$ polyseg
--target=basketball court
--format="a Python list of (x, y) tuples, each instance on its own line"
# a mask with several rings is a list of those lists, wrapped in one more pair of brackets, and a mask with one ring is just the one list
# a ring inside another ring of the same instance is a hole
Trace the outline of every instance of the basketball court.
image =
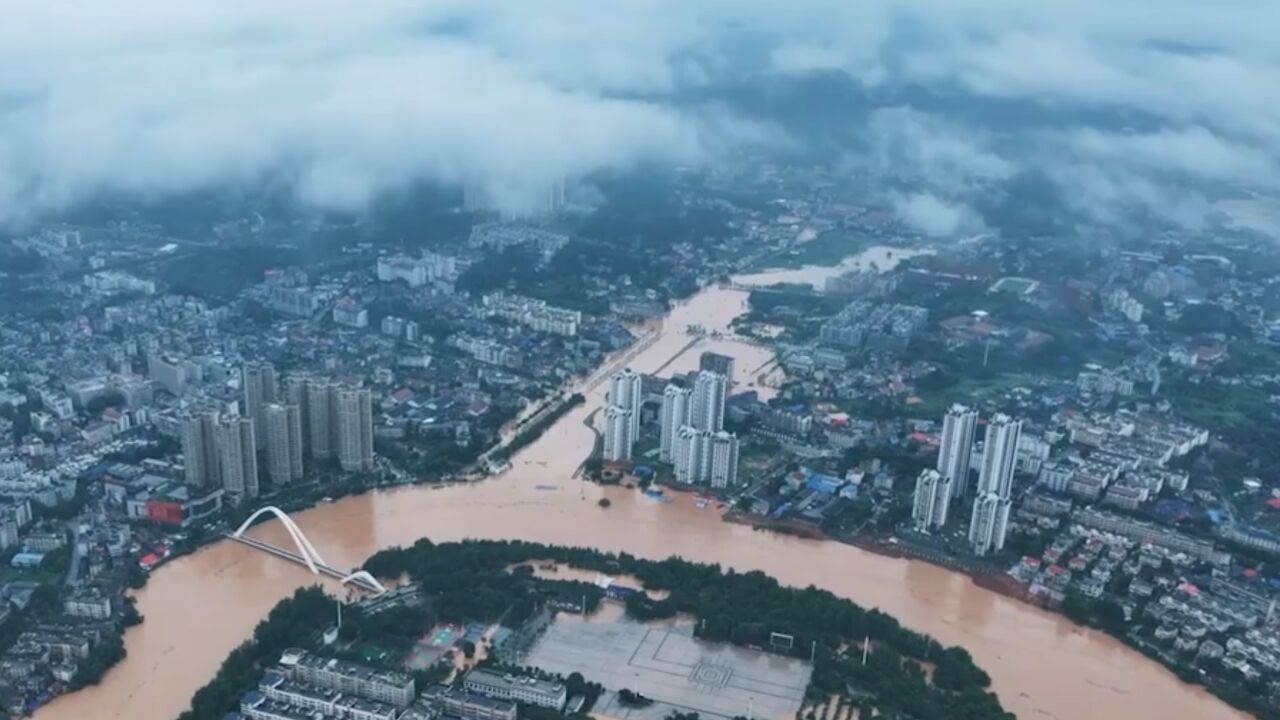
[(460, 629), (450, 625), (436, 625), (423, 638), (418, 641), (410, 652), (404, 666), (411, 670), (419, 670), (429, 668), (438, 662), (453, 646), (460, 636)]

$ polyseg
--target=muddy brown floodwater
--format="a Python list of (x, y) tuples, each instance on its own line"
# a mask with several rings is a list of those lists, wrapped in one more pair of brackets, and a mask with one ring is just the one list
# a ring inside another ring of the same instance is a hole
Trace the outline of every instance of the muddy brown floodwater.
[[(472, 485), (410, 487), (347, 498), (293, 516), (317, 549), (335, 567), (355, 566), (379, 549), (427, 537), (438, 542), (470, 538), (513, 539), (623, 551), (654, 559), (672, 555), (744, 570), (761, 570), (790, 585), (818, 585), (863, 605), (883, 609), (911, 628), (967, 649), (992, 678), (1003, 704), (1023, 718), (1161, 720), (1180, 718), (1219, 720), (1247, 717), (1105, 635), (1076, 627), (1065, 619), (976, 586), (966, 576), (917, 561), (888, 558), (845, 545), (770, 534), (721, 521), (713, 508), (699, 509), (688, 494), (666, 504), (622, 488), (602, 488), (573, 479), (574, 471), (593, 446), (593, 434), (582, 422), (602, 401), (603, 385), (582, 384), (588, 399), (515, 457), (512, 469), (501, 477)], [(185, 710), (194, 691), (210, 680), (228, 653), (247, 638), (272, 606), (299, 587), (318, 582), (306, 569), (238, 543), (223, 541), (160, 567), (136, 598), (146, 622), (126, 632), (127, 659), (107, 673), (100, 685), (57, 699), (35, 714), (41, 720), (167, 720)], [(745, 387), (771, 358), (767, 349), (726, 338), (706, 339), (690, 348), (689, 325), (728, 332), (728, 322), (745, 310), (746, 292), (710, 287), (672, 310), (650, 344), (627, 363), (639, 372), (676, 371), (695, 368), (700, 351), (710, 349), (735, 355), (738, 388)], [(252, 533), (285, 548), (290, 540), (278, 521), (257, 527)], [(886, 271), (896, 258), (881, 248), (864, 255)], [(741, 284), (756, 284), (796, 275), (783, 273), (734, 278)], [(601, 496), (612, 500), (608, 510), (596, 505)], [(805, 280), (821, 274), (809, 268)]]

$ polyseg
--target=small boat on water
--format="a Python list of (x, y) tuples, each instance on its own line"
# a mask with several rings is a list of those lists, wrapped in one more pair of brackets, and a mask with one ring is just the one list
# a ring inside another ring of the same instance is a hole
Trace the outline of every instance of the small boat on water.
[(643, 493), (646, 497), (663, 502), (671, 502), (671, 499), (666, 497), (660, 488), (651, 488), (645, 489)]

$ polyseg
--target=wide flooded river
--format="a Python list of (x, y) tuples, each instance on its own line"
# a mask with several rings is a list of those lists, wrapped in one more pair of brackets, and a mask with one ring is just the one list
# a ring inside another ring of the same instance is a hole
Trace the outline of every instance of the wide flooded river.
[[(1004, 704), (1024, 718), (1161, 720), (1179, 718), (1214, 720), (1246, 717), (1104, 635), (1077, 628), (1062, 618), (974, 586), (967, 577), (920, 562), (886, 558), (845, 545), (779, 536), (720, 521), (715, 509), (698, 509), (689, 495), (667, 504), (621, 488), (600, 488), (571, 478), (592, 446), (594, 437), (582, 420), (602, 402), (602, 384), (588, 391), (588, 402), (570, 413), (514, 459), (512, 470), (497, 479), (467, 486), (406, 488), (345, 499), (295, 515), (297, 523), (333, 567), (355, 566), (382, 547), (410, 544), (424, 535), (437, 542), (475, 538), (513, 539), (592, 547), (656, 558), (676, 555), (744, 570), (759, 569), (791, 584), (821, 586), (864, 605), (882, 608), (910, 627), (968, 649), (991, 677)], [(306, 569), (237, 543), (221, 542), (160, 568), (136, 598), (146, 621), (126, 634), (127, 659), (107, 674), (101, 685), (58, 699), (36, 714), (40, 720), (173, 719), (275, 603), (299, 587), (318, 581)], [(688, 325), (727, 331), (728, 323), (745, 309), (745, 292), (712, 287), (674, 309), (652, 343), (628, 362), (635, 370), (672, 372), (695, 368), (700, 351), (711, 349), (735, 355), (738, 387), (745, 387), (770, 358), (768, 350), (729, 339), (704, 340), (689, 348)], [(289, 539), (277, 521), (258, 527), (253, 534), (287, 548)], [(736, 279), (746, 285), (770, 281), (767, 274)], [(893, 262), (878, 248), (878, 265), (883, 270)], [(613, 502), (607, 510), (596, 506), (602, 496)]]

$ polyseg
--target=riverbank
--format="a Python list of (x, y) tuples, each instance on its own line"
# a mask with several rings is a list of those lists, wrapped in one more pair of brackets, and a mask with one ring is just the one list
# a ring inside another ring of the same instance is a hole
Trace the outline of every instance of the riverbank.
[(908, 545), (890, 542), (887, 538), (867, 536), (861, 537), (839, 537), (833, 536), (811, 523), (785, 518), (764, 518), (731, 509), (721, 517), (726, 522), (745, 525), (757, 530), (778, 533), (807, 539), (842, 543), (886, 558), (924, 562), (944, 570), (966, 576), (978, 587), (1039, 607), (1045, 607), (1026, 592), (1025, 586), (995, 568), (960, 562), (948, 562), (936, 555), (919, 551)]
[(1026, 586), (1006, 574), (998, 568), (989, 566), (963, 562), (959, 559), (947, 558), (936, 553), (925, 552), (908, 544), (894, 543), (883, 537), (864, 537), (839, 540), (863, 550), (892, 558), (924, 562), (949, 571), (965, 575), (977, 586), (1012, 599), (1020, 600), (1036, 607), (1046, 607), (1027, 592)]
[(762, 518), (731, 510), (722, 517), (727, 522), (746, 525), (758, 530), (818, 540), (843, 543), (886, 558), (927, 563), (932, 566), (967, 577), (974, 586), (1064, 618), (1080, 629), (1106, 634), (1164, 668), (1188, 687), (1205, 689), (1218, 699), (1236, 709), (1269, 720), (1280, 720), (1280, 713), (1250, 694), (1241, 692), (1239, 688), (1213, 682), (1208, 678), (1189, 672), (1165, 653), (1125, 633), (1119, 633), (1095, 623), (1080, 623), (1069, 617), (1059, 608), (1049, 603), (1044, 597), (1031, 594), (1027, 585), (1010, 576), (997, 567), (981, 565), (923, 550), (908, 543), (892, 542), (888, 538), (867, 536), (854, 538), (834, 537), (809, 523), (788, 519)]

